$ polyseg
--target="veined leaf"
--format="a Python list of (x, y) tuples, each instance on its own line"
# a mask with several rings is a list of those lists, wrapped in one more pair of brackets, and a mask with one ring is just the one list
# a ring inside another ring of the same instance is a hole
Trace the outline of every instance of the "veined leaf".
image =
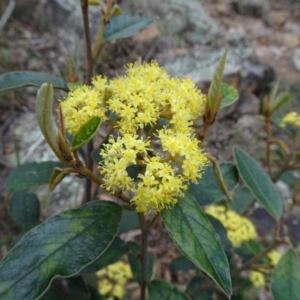
[(42, 185), (48, 183), (51, 177), (54, 168), (58, 167), (62, 167), (62, 163), (51, 161), (45, 161), (47, 162), (35, 163), (27, 163), (22, 165), (10, 173), (5, 183), (5, 190), (8, 192), (14, 192), (23, 190)]
[(24, 230), (29, 230), (33, 226), (38, 224), (40, 215), (40, 206), (39, 201), (36, 195), (32, 193), (29, 193), (25, 191), (20, 191), (13, 194), (12, 195), (9, 202), (9, 210), (10, 214), (17, 224)]
[(240, 148), (236, 147), (234, 149), (234, 158), (240, 175), (246, 185), (250, 190), (252, 194), (258, 201), (268, 212), (272, 216), (277, 220), (279, 220), (282, 214), (282, 203), (280, 198), (277, 192), (274, 184), (268, 175), (263, 169), (256, 161)]
[(178, 200), (178, 203), (169, 209), (164, 209), (161, 214), (165, 225), (171, 237), (182, 252), (203, 271), (207, 274), (217, 283), (227, 296), (230, 296), (232, 291), (228, 260), (220, 243), (220, 239), (214, 230), (211, 224), (202, 210), (193, 197), (187, 193), (183, 197)]
[(141, 30), (146, 28), (153, 23), (155, 19), (152, 17), (148, 17), (144, 15), (140, 14), (136, 16), (130, 16), (126, 14), (122, 14), (111, 18), (109, 23), (106, 25), (104, 33), (104, 40), (106, 41), (130, 37), (137, 34)]
[(118, 230), (122, 210), (120, 206), (112, 202), (104, 201), (93, 201), (79, 209), (66, 211), (47, 220), (27, 233), (21, 240), (7, 255), (0, 263), (0, 299), (15, 299), (30, 300), (35, 299), (41, 295), (48, 287), (52, 279), (58, 276), (67, 277), (71, 276), (77, 273), (84, 267), (99, 257), (111, 243), (115, 236)]
[(190, 299), (186, 293), (180, 290), (176, 287), (170, 283), (162, 280), (154, 280), (149, 283), (148, 287), (149, 295), (149, 300), (156, 300), (160, 299), (163, 300), (167, 299), (174, 300), (188, 300)]
[(79, 130), (74, 136), (72, 142), (72, 151), (74, 151), (81, 147), (83, 145), (90, 141), (97, 132), (100, 125), (101, 121), (100, 117), (93, 117), (82, 126)]
[[(212, 203), (215, 201), (220, 199), (225, 196), (216, 181), (214, 174), (213, 168), (210, 166), (205, 169), (205, 171), (201, 179), (198, 179), (198, 183), (189, 183), (187, 191), (196, 198), (197, 202), (202, 206)], [(225, 182), (228, 187), (228, 190), (231, 191), (237, 186), (239, 180), (237, 170), (234, 164), (230, 163), (224, 163), (220, 165), (221, 172), (223, 176)]]
[(40, 87), (43, 83), (47, 82), (52, 84), (54, 88), (62, 89), (63, 90), (68, 91), (68, 85), (64, 80), (50, 76), (44, 73), (31, 71), (15, 71), (17, 72), (12, 72), (4, 74), (0, 76), (0, 92), (5, 90), (14, 89), (26, 86), (35, 86)]
[(275, 300), (300, 300), (300, 265), (298, 260), (297, 255), (293, 249), (289, 249), (281, 258), (274, 270), (272, 275), (271, 286), (272, 294)]
[(220, 109), (221, 108), (228, 106), (232, 104), (236, 101), (238, 100), (239, 95), (237, 89), (231, 86), (226, 84), (222, 84), (221, 87), (221, 91), (222, 97)]

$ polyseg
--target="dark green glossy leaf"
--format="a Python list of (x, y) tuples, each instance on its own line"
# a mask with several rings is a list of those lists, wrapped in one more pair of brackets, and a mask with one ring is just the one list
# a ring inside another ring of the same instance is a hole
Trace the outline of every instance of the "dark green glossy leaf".
[(221, 222), (217, 219), (213, 217), (210, 215), (205, 215), (213, 226), (214, 229), (219, 236), (220, 238), (221, 244), (227, 256), (230, 256), (232, 253), (232, 244), (228, 238), (227, 236), (227, 232), (225, 228)]
[(271, 289), (274, 300), (300, 300), (300, 265), (298, 260), (297, 255), (293, 249), (289, 249), (281, 258), (273, 272), (271, 283)]
[(79, 130), (74, 136), (72, 142), (72, 151), (74, 151), (81, 147), (83, 145), (90, 141), (97, 132), (100, 125), (101, 121), (100, 117), (93, 117), (82, 126)]
[(183, 197), (178, 200), (178, 203), (169, 209), (164, 209), (161, 214), (165, 225), (171, 237), (182, 252), (202, 270), (210, 276), (220, 287), (224, 291), (226, 295), (231, 296), (231, 283), (228, 260), (220, 243), (220, 239), (214, 230), (213, 227), (200, 207), (195, 200), (194, 197), (186, 193)]
[(111, 243), (117, 233), (122, 211), (121, 207), (112, 202), (106, 201), (93, 201), (79, 209), (66, 211), (49, 219), (26, 234), (22, 239), (7, 255), (0, 263), (0, 299), (16, 299), (29, 300), (34, 299), (41, 295), (48, 286), (53, 278), (58, 276), (67, 277), (71, 276), (77, 273), (84, 267), (99, 257)]
[(274, 184), (268, 175), (258, 163), (244, 151), (237, 147), (234, 147), (234, 158), (240, 175), (246, 185), (250, 190), (252, 194), (258, 201), (268, 212), (272, 216), (276, 219), (279, 220), (282, 214), (282, 203), (280, 198), (277, 192)]
[(66, 281), (67, 282), (66, 287), (67, 297), (66, 295), (65, 299), (70, 300), (90, 300), (90, 293), (89, 289), (85, 283), (81, 276), (74, 276), (76, 277), (67, 278)]
[(186, 272), (188, 271), (196, 268), (195, 264), (186, 257), (185, 256), (181, 256), (177, 258), (173, 260), (172, 260), (169, 266), (170, 270), (173, 272), (181, 271)]
[(9, 210), (10, 214), (16, 223), (24, 230), (28, 229), (38, 224), (40, 215), (40, 204), (38, 199), (36, 195), (32, 193), (29, 193), (25, 191), (20, 191), (13, 194), (10, 199), (9, 206)]
[(247, 208), (250, 203), (252, 202), (253, 198), (253, 196), (249, 189), (245, 186), (240, 186), (235, 192), (233, 198), (233, 200), (230, 205), (231, 205), (231, 209), (238, 213), (239, 214), (243, 214)]
[[(198, 180), (198, 184), (192, 183), (188, 184), (188, 192), (194, 196), (199, 204), (199, 205), (203, 206), (212, 203), (217, 200), (219, 200), (224, 197), (224, 194), (219, 187), (215, 179), (213, 168), (210, 166), (206, 168), (202, 178)], [(234, 189), (238, 183), (238, 174), (235, 166), (231, 163), (224, 163), (220, 165), (221, 172), (229, 190), (230, 191)]]
[[(141, 267), (141, 248), (139, 244), (132, 242), (128, 242), (128, 245), (130, 249), (128, 256), (129, 263), (130, 265), (134, 280), (140, 283), (141, 283), (141, 277), (142, 272)], [(152, 276), (154, 262), (154, 258), (152, 254), (148, 253), (147, 258), (147, 280), (150, 280)]]
[(235, 252), (241, 256), (243, 262), (245, 262), (251, 259), (258, 254), (263, 250), (263, 247), (258, 241), (254, 240), (249, 240), (251, 241), (244, 242), (237, 248), (235, 248)]
[(130, 16), (126, 14), (122, 14), (122, 15), (111, 18), (109, 23), (106, 25), (104, 33), (104, 40), (106, 41), (130, 37), (137, 34), (139, 31), (148, 27), (154, 22), (154, 17), (148, 17), (144, 15), (140, 14), (136, 16)]
[(8, 192), (14, 192), (23, 190), (42, 185), (48, 183), (50, 179), (54, 168), (63, 166), (60, 162), (46, 161), (48, 162), (34, 163), (27, 163), (22, 165), (10, 173), (5, 183), (5, 190)]
[(80, 274), (93, 273), (107, 266), (116, 262), (123, 256), (128, 252), (129, 248), (126, 243), (122, 240), (120, 238), (116, 237), (111, 244), (103, 254), (95, 261), (91, 264), (87, 266), (82, 270), (81, 269)]
[(197, 291), (202, 287), (204, 282), (203, 278), (199, 276), (194, 276), (188, 284), (188, 285), (186, 289), (186, 293), (190, 295), (193, 295), (192, 299), (195, 300), (212, 300), (213, 298), (214, 289), (204, 289), (198, 292)]
[(67, 278), (58, 278), (52, 281), (51, 285), (39, 300), (61, 300), (59, 299), (66, 300), (90, 300), (90, 290), (83, 280), (79, 275), (75, 277)]
[(187, 294), (180, 290), (176, 287), (170, 283), (162, 280), (154, 280), (149, 283), (148, 288), (149, 296), (149, 300), (160, 300), (158, 299), (164, 300), (168, 300), (166, 299), (173, 300), (188, 300), (190, 299)]
[(138, 227), (139, 225), (139, 221), (138, 216), (136, 211), (123, 210), (122, 217), (120, 225), (119, 234), (121, 234), (129, 231)]
[(228, 106), (232, 104), (236, 101), (237, 101), (239, 96), (238, 92), (235, 88), (231, 86), (226, 84), (222, 84), (221, 86), (221, 90), (222, 98), (220, 109), (221, 108)]
[(68, 92), (68, 87), (67, 83), (63, 80), (59, 78), (55, 78), (44, 73), (31, 71), (15, 71), (17, 72), (12, 72), (4, 74), (0, 76), (0, 92), (5, 90), (14, 89), (27, 86), (35, 86), (40, 87), (43, 83), (50, 82), (54, 88), (62, 89)]

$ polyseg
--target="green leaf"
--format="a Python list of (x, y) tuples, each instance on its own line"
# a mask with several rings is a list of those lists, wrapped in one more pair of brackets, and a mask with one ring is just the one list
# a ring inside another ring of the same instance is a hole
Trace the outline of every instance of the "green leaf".
[(48, 183), (52, 174), (54, 168), (63, 166), (60, 162), (46, 161), (48, 162), (34, 163), (27, 163), (22, 165), (10, 173), (5, 183), (5, 190), (8, 192), (14, 192), (23, 190), (42, 185)]
[(52, 279), (58, 276), (64, 277), (68, 277), (77, 273), (84, 267), (99, 257), (111, 243), (117, 233), (122, 210), (120, 206), (112, 202), (106, 201), (93, 201), (79, 209), (66, 211), (49, 219), (26, 234), (22, 239), (7, 255), (0, 263), (0, 299), (15, 299), (30, 300), (39, 297), (49, 285)]
[(283, 181), (289, 185), (293, 185), (298, 183), (299, 181), (299, 177), (297, 177), (293, 171), (287, 170), (289, 171), (284, 172), (279, 179)]
[(142, 14), (135, 16), (130, 16), (126, 14), (122, 14), (122, 15), (111, 18), (109, 23), (106, 26), (104, 32), (104, 40), (106, 41), (130, 37), (137, 34), (139, 31), (144, 29), (148, 27), (156, 20), (152, 17), (148, 17)]
[(154, 280), (149, 283), (148, 288), (149, 296), (149, 300), (157, 300), (159, 299), (163, 300), (167, 299), (172, 300), (188, 300), (190, 299), (187, 294), (180, 290), (176, 287), (170, 283), (162, 280)]
[(221, 90), (222, 98), (220, 109), (221, 108), (228, 106), (232, 104), (236, 101), (238, 100), (239, 95), (237, 89), (231, 86), (226, 84), (222, 84), (221, 86)]
[(186, 272), (190, 270), (192, 270), (196, 268), (194, 263), (188, 259), (188, 258), (184, 256), (181, 256), (177, 258), (173, 260), (172, 260), (169, 266), (171, 272), (175, 272), (180, 271)]
[(214, 230), (211, 224), (202, 210), (193, 197), (187, 193), (183, 197), (178, 200), (178, 203), (169, 209), (164, 209), (161, 214), (165, 225), (171, 237), (182, 252), (202, 270), (210, 276), (220, 287), (226, 295), (231, 296), (231, 283), (228, 260), (220, 243), (220, 239)]
[(52, 84), (54, 88), (60, 89), (68, 91), (68, 87), (67, 83), (63, 80), (59, 78), (55, 78), (44, 73), (31, 71), (15, 71), (17, 72), (12, 72), (4, 74), (0, 76), (0, 92), (5, 90), (14, 89), (27, 86), (35, 86), (40, 87), (43, 83), (47, 82)]
[(50, 286), (47, 290), (42, 296), (39, 300), (57, 300), (61, 299), (68, 300), (91, 300), (90, 295), (90, 291), (89, 287), (85, 284), (84, 280), (79, 276), (74, 277), (53, 280)]
[(88, 287), (85, 283), (81, 276), (77, 276), (69, 278), (66, 281), (66, 289), (67, 295), (66, 299), (71, 300), (90, 300), (90, 292)]
[(300, 300), (300, 265), (298, 260), (297, 255), (293, 249), (289, 249), (281, 258), (274, 270), (271, 281), (271, 289), (274, 300)]
[[(133, 276), (134, 280), (140, 283), (141, 283), (142, 274), (141, 263), (141, 248), (139, 244), (133, 242), (129, 242), (127, 243), (131, 251), (129, 252), (128, 257), (129, 262)], [(152, 254), (148, 253), (147, 256), (147, 280), (150, 280), (152, 276), (154, 262), (154, 258)]]
[(217, 219), (213, 217), (210, 215), (206, 214), (206, 216), (212, 225), (217, 234), (219, 235), (221, 244), (227, 256), (230, 256), (232, 253), (232, 244), (228, 238), (227, 236), (227, 232), (225, 228), (221, 222)]
[(221, 93), (221, 88), (226, 60), (227, 55), (227, 51), (225, 51), (217, 65), (213, 75), (212, 81), (208, 92), (208, 106), (212, 114), (212, 118), (217, 113), (220, 107), (222, 94)]
[(246, 185), (250, 190), (252, 194), (258, 201), (268, 212), (272, 216), (277, 220), (279, 220), (282, 214), (282, 203), (280, 198), (277, 192), (274, 184), (268, 175), (258, 163), (244, 151), (237, 147), (234, 147), (234, 158), (240, 175)]
[(286, 127), (281, 127), (281, 125), (283, 117), (276, 113), (274, 113), (271, 118), (271, 121), (278, 127), (282, 130), (289, 135), (293, 137), (295, 137), (296, 133), (296, 131), (294, 127), (289, 125), (285, 126)]
[(129, 231), (133, 229), (138, 228), (139, 224), (139, 221), (138, 216), (136, 211), (123, 210), (122, 215), (122, 217), (118, 234), (121, 234)]
[(103, 254), (95, 261), (91, 264), (87, 266), (82, 270), (81, 269), (80, 274), (93, 273), (107, 266), (116, 262), (129, 251), (129, 247), (127, 245), (124, 241), (117, 237), (116, 237), (111, 244)]
[(270, 104), (271, 108), (271, 109), (270, 113), (273, 114), (273, 113), (281, 108), (289, 102), (291, 101), (291, 95), (287, 92), (281, 92), (274, 98), (273, 99)]
[(52, 116), (53, 106), (53, 87), (51, 83), (44, 83), (40, 88), (37, 93), (35, 111), (36, 109), (36, 113), (38, 124), (47, 142), (57, 157), (61, 158), (61, 153), (57, 138), (58, 132), (57, 127), (54, 121)]
[(205, 289), (200, 292), (197, 293), (198, 290), (203, 286), (204, 282), (203, 278), (202, 278), (199, 276), (194, 276), (188, 284), (186, 291), (187, 294), (191, 294), (196, 295), (191, 299), (196, 300), (209, 300), (213, 299), (214, 288), (209, 289)]
[(245, 242), (244, 242), (237, 248), (235, 248), (235, 252), (239, 255), (241, 256), (243, 262), (246, 262), (251, 259), (262, 251), (263, 249), (262, 245), (257, 241), (255, 240), (250, 240)]
[(104, 160), (102, 156), (100, 154), (101, 148), (102, 150), (102, 144), (100, 147), (93, 149), (92, 153), (91, 154), (93, 160), (97, 165)]
[[(213, 168), (210, 166), (206, 168), (206, 169), (201, 179), (198, 180), (197, 184), (193, 183), (189, 183), (187, 191), (195, 197), (197, 201), (201, 206), (209, 204), (224, 197), (224, 194), (219, 187), (215, 179)], [(220, 165), (221, 172), (226, 183), (228, 187), (229, 191), (231, 191), (235, 188), (238, 183), (238, 174), (235, 166), (231, 163), (224, 163)]]
[(72, 142), (72, 151), (74, 151), (81, 147), (83, 145), (90, 141), (97, 132), (100, 125), (101, 121), (100, 117), (93, 117), (82, 126), (79, 130), (74, 136)]
[(63, 179), (66, 175), (67, 174), (63, 173), (63, 169), (55, 167), (53, 171), (51, 176), (49, 180), (49, 187), (50, 191), (54, 190), (54, 189)]
[(252, 201), (253, 200), (253, 196), (250, 190), (245, 186), (240, 186), (235, 192), (233, 198), (233, 200), (230, 205), (232, 210), (233, 210), (239, 214), (241, 214), (240, 215), (244, 213), (248, 206)]
[(13, 194), (10, 199), (9, 206), (9, 210), (10, 214), (16, 223), (24, 230), (26, 230), (38, 224), (40, 215), (40, 204), (38, 199), (36, 195), (32, 193), (29, 193), (25, 191), (20, 191)]

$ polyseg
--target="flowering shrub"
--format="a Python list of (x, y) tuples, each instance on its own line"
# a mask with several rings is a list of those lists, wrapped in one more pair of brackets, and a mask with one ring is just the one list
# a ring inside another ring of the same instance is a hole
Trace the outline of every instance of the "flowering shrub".
[[(84, 85), (72, 68), (68, 71), (68, 82), (39, 73), (19, 72), (1, 75), (0, 82), (16, 88), (21, 83), (39, 85), (36, 102), (36, 117), (43, 136), (59, 161), (25, 164), (10, 173), (5, 185), (11, 215), (22, 230), (19, 242), (12, 245), (7, 241), (4, 247), (12, 248), (0, 262), (0, 299), (48, 299), (57, 294), (63, 299), (135, 299), (137, 295), (124, 288), (128, 279), (134, 283), (141, 299), (224, 299), (224, 294), (231, 299), (247, 299), (249, 290), (257, 294), (258, 290), (265, 287), (270, 290), (275, 300), (289, 299), (298, 300), (300, 293), (300, 269), (297, 255), (288, 237), (282, 228), (299, 201), (300, 137), (299, 114), (288, 113), (284, 118), (276, 118), (276, 112), (290, 100), (290, 95), (284, 92), (278, 93), (276, 86), (271, 94), (263, 99), (261, 120), (266, 124), (266, 155), (263, 166), (238, 146), (233, 148), (233, 162), (220, 163), (203, 148), (204, 142), (221, 109), (235, 102), (238, 97), (238, 91), (222, 82), (226, 59), (226, 51), (217, 64), (208, 93), (204, 95), (192, 80), (172, 77), (156, 61), (128, 63), (125, 75), (109, 79), (101, 75), (93, 77), (93, 65), (104, 43), (114, 39), (129, 37), (152, 23), (154, 19), (141, 15), (132, 17), (121, 13), (121, 8), (110, 0), (105, 5), (97, 1), (81, 0), (87, 52), (87, 77)], [(83, 205), (47, 219), (40, 224), (39, 200), (28, 190), (47, 183), (52, 191), (67, 177), (75, 175), (85, 180), (86, 185)], [(154, 265), (159, 263), (160, 257), (155, 260), (154, 253), (148, 253), (152, 228), (157, 226), (163, 234), (168, 234), (184, 257), (174, 260), (169, 264), (173, 272), (195, 268), (197, 273), (189, 272), (190, 283), (183, 282), (179, 289), (175, 280), (169, 282), (156, 278), (161, 276)], [(262, 238), (250, 219), (254, 204), (260, 205), (275, 221), (275, 227)], [(92, 47), (89, 35), (88, 4), (100, 5), (102, 14), (98, 33)], [(281, 179), (290, 187), (291, 198), (287, 210), (283, 210), (283, 201), (275, 185)], [(53, 117), (53, 87), (68, 92), (59, 102), (57, 125)], [(141, 243), (129, 234), (126, 241), (122, 234), (137, 227)], [(278, 126), (287, 137), (283, 139), (273, 136), (272, 126)], [(287, 246), (284, 254), (276, 250), (280, 244)], [(103, 191), (97, 197), (91, 183)], [(62, 290), (55, 290), (57, 281), (61, 283)], [(40, 77), (47, 79), (40, 87)], [(95, 148), (96, 139), (100, 146)]]

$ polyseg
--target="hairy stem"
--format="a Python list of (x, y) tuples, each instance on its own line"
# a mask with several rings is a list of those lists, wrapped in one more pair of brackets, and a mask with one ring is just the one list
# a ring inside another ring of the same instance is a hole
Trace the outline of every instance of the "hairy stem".
[[(86, 61), (87, 66), (86, 82), (88, 85), (92, 85), (91, 84), (93, 73), (93, 65), (92, 50), (90, 32), (89, 24), (88, 5), (88, 0), (81, 0), (81, 6), (83, 22), (86, 50), (86, 57), (87, 63)], [(91, 155), (91, 153), (93, 149), (93, 142), (92, 140), (88, 142), (87, 147), (87, 153), (86, 164), (88, 169), (92, 172), (93, 168), (93, 161)], [(85, 203), (90, 201), (92, 200), (92, 196), (91, 191), (92, 184), (91, 180), (87, 178), (86, 182), (85, 199)]]

